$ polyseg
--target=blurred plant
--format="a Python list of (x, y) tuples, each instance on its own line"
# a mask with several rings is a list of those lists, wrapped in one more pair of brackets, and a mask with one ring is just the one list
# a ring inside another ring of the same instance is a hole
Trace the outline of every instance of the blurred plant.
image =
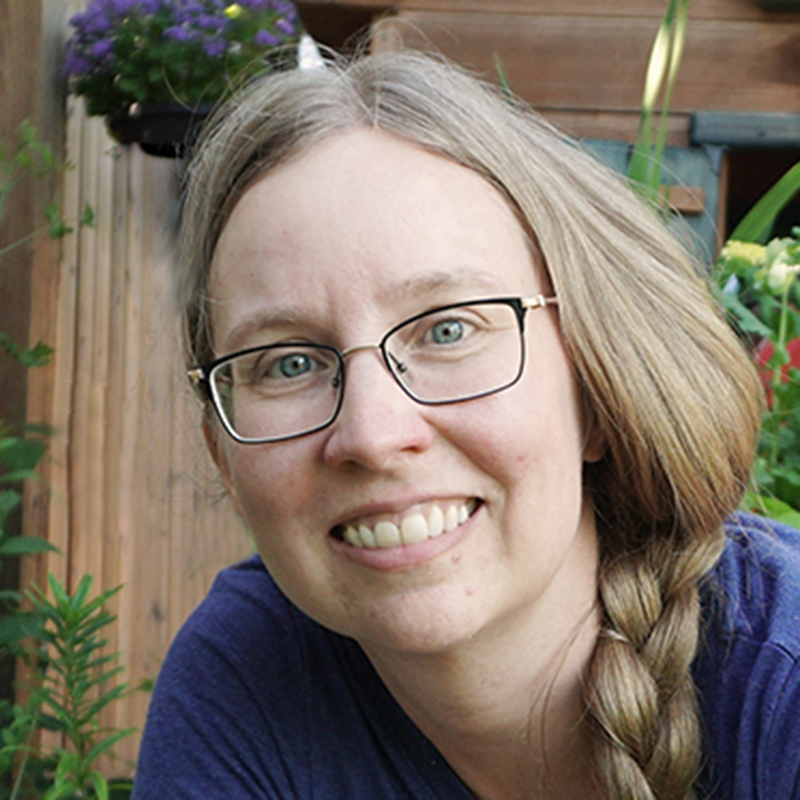
[[(25, 119), (18, 127), (16, 133), (16, 141), (10, 149), (5, 143), (0, 142), (0, 224), (2, 224), (9, 197), (17, 185), (28, 176), (32, 175), (35, 179), (42, 179), (69, 169), (71, 165), (57, 160), (50, 145), (39, 139), (36, 128)], [(45, 232), (53, 239), (60, 239), (74, 230), (62, 216), (57, 202), (51, 202), (45, 208), (43, 212), (46, 223), (0, 248), (0, 258)], [(93, 224), (94, 216), (91, 208), (87, 205), (77, 223), (80, 226)]]
[[(74, 594), (69, 595), (51, 574), (48, 578), (52, 600), (37, 586), (25, 593), (45, 622), (39, 637), (40, 644), (29, 646), (29, 656), (37, 665), (27, 703), (14, 709), (14, 720), (4, 731), (4, 744), (0, 756), (16, 767), (16, 780), (8, 797), (12, 800), (73, 800), (77, 798), (109, 799), (129, 797), (132, 787), (131, 781), (109, 782), (96, 767), (97, 759), (110, 752), (115, 744), (133, 732), (133, 728), (102, 728), (99, 715), (110, 704), (132, 692), (127, 683), (112, 685), (113, 680), (124, 668), (111, 666), (118, 658), (118, 653), (103, 655), (108, 642), (101, 633), (116, 620), (103, 607), (121, 588), (109, 590), (90, 601), (91, 576), (83, 576)], [(57, 732), (63, 735), (63, 744), (44, 749), (34, 741), (34, 732), (43, 729)]]
[[(121, 799), (130, 795), (130, 781), (109, 784), (93, 767), (96, 759), (130, 731), (103, 731), (96, 717), (100, 711), (127, 691), (125, 686), (107, 690), (108, 681), (119, 672), (106, 666), (115, 656), (101, 656), (100, 651), (105, 645), (98, 632), (114, 620), (100, 608), (113, 591), (94, 601), (86, 601), (91, 577), (83, 580), (74, 596), (69, 597), (58, 583), (50, 579), (56, 602), (52, 604), (40, 590), (29, 593), (32, 609), (21, 610), (22, 592), (9, 589), (0, 590), (0, 658), (23, 658), (30, 670), (34, 688), (22, 705), (0, 699), (0, 800), (33, 800), (86, 797)], [(10, 519), (21, 503), (20, 483), (36, 477), (35, 469), (46, 452), (46, 439), (50, 432), (46, 426), (27, 424), (18, 433), (0, 421), (0, 560), (57, 550), (41, 537), (14, 535)], [(27, 177), (42, 179), (70, 168), (55, 158), (51, 147), (39, 139), (35, 127), (23, 121), (11, 148), (0, 142), (0, 225), (13, 190)], [(47, 365), (53, 351), (41, 342), (31, 347), (20, 346), (5, 332), (0, 330), (0, 353), (27, 368)], [(44, 214), (47, 224), (12, 241), (0, 250), (0, 258), (46, 231), (51, 238), (60, 239), (74, 230), (61, 215), (57, 203), (47, 205)], [(37, 735), (43, 728), (62, 732), (69, 746), (45, 754), (35, 749)], [(93, 213), (87, 205), (77, 225), (93, 225)], [(35, 642), (45, 642), (44, 650)]]
[[(45, 426), (28, 425), (21, 431), (16, 432), (0, 420), (0, 560), (55, 550), (47, 541), (38, 537), (13, 535), (11, 519), (21, 504), (20, 484), (26, 479), (35, 478), (35, 469), (46, 450), (45, 438), (50, 433)], [(15, 142), (10, 146), (0, 141), (0, 225), (13, 192), (27, 176), (40, 180), (64, 171), (69, 166), (56, 159), (50, 145), (40, 140), (35, 127), (24, 120), (17, 129)], [(3, 589), (0, 593), (0, 659), (19, 655), (19, 645), (24, 638), (37, 632), (40, 621), (35, 612), (19, 610), (22, 594), (15, 590)], [(63, 218), (55, 202), (45, 207), (46, 224), (13, 240), (0, 249), (0, 265), (2, 257), (46, 231), (51, 238), (62, 238), (73, 230)], [(48, 363), (53, 351), (41, 342), (29, 348), (17, 345), (6, 332), (0, 330), (0, 353), (19, 362), (25, 368), (42, 366)], [(93, 212), (88, 207), (77, 224), (86, 225), (93, 223)]]
[[(733, 326), (746, 338), (764, 380), (768, 403), (763, 420), (753, 487), (745, 496), (744, 506), (800, 528), (800, 310), (800, 282), (796, 279), (800, 268), (800, 228), (795, 228), (790, 236), (768, 241), (777, 216), (800, 189), (800, 166), (799, 162), (766, 193), (731, 233), (712, 272), (712, 286), (728, 313)], [(671, 98), (683, 53), (688, 15), (688, 0), (671, 0), (653, 45), (648, 65), (638, 130), (627, 173), (634, 190), (666, 216), (668, 209), (660, 190), (667, 122)], [(663, 89), (661, 108), (656, 116), (656, 102)]]
[(789, 237), (773, 238), (765, 244), (777, 216), (792, 196), (800, 190), (800, 163), (798, 163), (767, 193), (737, 227), (722, 250), (714, 271), (714, 280), (720, 298), (734, 325), (747, 339), (755, 356), (767, 394), (767, 408), (764, 416), (755, 474), (755, 486), (744, 499), (749, 509), (800, 527), (800, 280), (800, 227), (795, 227)]
[[(671, 0), (658, 31), (651, 51), (647, 68), (639, 123), (636, 138), (629, 162), (627, 175), (634, 189), (651, 205), (665, 209), (665, 204), (661, 194), (661, 179), (668, 117), (672, 94), (683, 55), (688, 14), (689, 0)], [(662, 96), (660, 113), (656, 111), (659, 96)]]
[(225, 97), (236, 85), (270, 69), (269, 56), (279, 47), (297, 43), (302, 32), (294, 3), (283, 0), (240, 0), (231, 4), (226, 0), (91, 0), (88, 8), (70, 19), (74, 34), (68, 45), (65, 71), (70, 78), (72, 91), (85, 98), (89, 115), (111, 116), (127, 113), (133, 103), (145, 104), (178, 103), (193, 107), (200, 103), (213, 103)]

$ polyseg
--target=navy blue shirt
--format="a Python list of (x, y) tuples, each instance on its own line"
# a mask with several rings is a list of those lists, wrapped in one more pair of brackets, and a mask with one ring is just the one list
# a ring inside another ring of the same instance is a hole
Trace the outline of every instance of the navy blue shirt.
[[(138, 800), (200, 798), (254, 798), (318, 800), (471, 799), (470, 792), (392, 698), (356, 642), (326, 630), (297, 610), (278, 590), (257, 556), (220, 574), (208, 596), (178, 634), (165, 661), (151, 701), (135, 782), (134, 797)], [(800, 799), (800, 533), (750, 516), (738, 516), (727, 525), (729, 543), (706, 591), (702, 649), (694, 667), (707, 739), (701, 797), (777, 800)]]

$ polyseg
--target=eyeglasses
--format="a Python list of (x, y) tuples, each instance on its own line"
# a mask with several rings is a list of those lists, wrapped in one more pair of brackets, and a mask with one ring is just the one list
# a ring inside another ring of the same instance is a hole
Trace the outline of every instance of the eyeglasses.
[(226, 432), (239, 443), (254, 444), (278, 442), (314, 433), (332, 424), (341, 409), (345, 385), (345, 358), (357, 352), (378, 349), (389, 372), (408, 396), (424, 406), (458, 403), (497, 393), (514, 385), (523, 373), (525, 362), (524, 321), (526, 312), (558, 303), (556, 298), (539, 295), (530, 298), (510, 297), (473, 300), (436, 308), (416, 315), (391, 328), (377, 344), (356, 346), (341, 351), (329, 345), (295, 341), (249, 348), (192, 369), (188, 374), (191, 381), (208, 396)]

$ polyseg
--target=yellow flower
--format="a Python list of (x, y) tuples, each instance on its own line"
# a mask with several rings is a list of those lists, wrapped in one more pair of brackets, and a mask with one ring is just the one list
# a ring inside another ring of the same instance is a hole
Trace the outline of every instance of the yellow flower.
[(236, 19), (241, 15), (243, 10), (241, 5), (234, 3), (225, 8), (224, 13), (231, 19)]
[(722, 259), (742, 259), (756, 266), (761, 265), (766, 261), (766, 249), (763, 245), (733, 240), (729, 240), (723, 248), (720, 255)]

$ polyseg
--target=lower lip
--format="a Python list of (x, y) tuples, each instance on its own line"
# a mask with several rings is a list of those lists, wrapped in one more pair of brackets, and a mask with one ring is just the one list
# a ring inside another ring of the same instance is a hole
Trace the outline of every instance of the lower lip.
[(401, 569), (429, 561), (457, 546), (469, 533), (477, 515), (482, 511), (480, 505), (466, 521), (451, 531), (429, 539), (420, 543), (385, 549), (377, 548), (359, 548), (333, 538), (328, 538), (335, 551), (360, 564), (381, 571), (389, 571)]

